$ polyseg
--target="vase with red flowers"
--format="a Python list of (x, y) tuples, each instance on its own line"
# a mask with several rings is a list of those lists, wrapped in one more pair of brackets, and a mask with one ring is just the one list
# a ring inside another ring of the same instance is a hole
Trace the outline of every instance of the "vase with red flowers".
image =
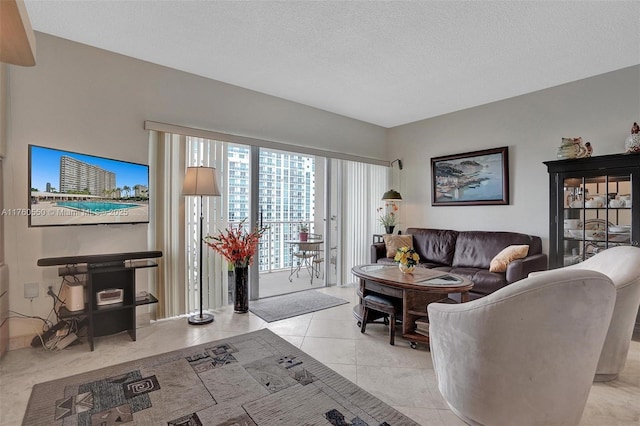
[(236, 226), (231, 225), (223, 231), (218, 231), (218, 234), (213, 236), (207, 235), (204, 239), (205, 244), (224, 257), (234, 267), (235, 277), (234, 300), (234, 312), (239, 313), (244, 313), (248, 312), (248, 267), (252, 264), (254, 255), (257, 251), (260, 239), (263, 234), (267, 229), (266, 227), (257, 228), (250, 232), (246, 230), (246, 218)]

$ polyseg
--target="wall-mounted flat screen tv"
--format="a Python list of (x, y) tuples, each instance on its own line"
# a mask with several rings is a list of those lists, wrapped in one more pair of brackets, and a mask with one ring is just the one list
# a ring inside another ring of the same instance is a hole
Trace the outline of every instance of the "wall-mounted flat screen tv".
[(118, 224), (149, 223), (149, 166), (147, 165), (100, 157), (33, 145), (29, 145), (29, 210), (29, 227), (77, 225)]

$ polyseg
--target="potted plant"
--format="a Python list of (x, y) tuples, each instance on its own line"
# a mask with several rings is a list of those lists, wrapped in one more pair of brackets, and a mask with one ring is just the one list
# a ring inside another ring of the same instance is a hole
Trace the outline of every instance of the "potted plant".
[(394, 230), (396, 224), (397, 218), (394, 211), (397, 211), (397, 206), (394, 204), (392, 204), (392, 211), (385, 213), (385, 207), (380, 207), (376, 209), (380, 216), (378, 220), (385, 229), (386, 234), (392, 234)]
[(299, 240), (302, 241), (307, 241), (308, 239), (309, 228), (307, 224), (301, 222), (298, 227), (299, 233)]

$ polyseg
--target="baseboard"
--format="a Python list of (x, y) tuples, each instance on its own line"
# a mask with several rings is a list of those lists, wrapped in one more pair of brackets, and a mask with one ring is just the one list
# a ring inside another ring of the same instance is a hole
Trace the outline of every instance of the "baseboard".
[(149, 312), (146, 312), (142, 313), (137, 313), (136, 316), (136, 328), (140, 328), (145, 327), (150, 325), (151, 317), (151, 313)]
[(4, 321), (0, 327), (0, 359), (4, 356), (9, 349), (9, 326), (8, 321)]
[(9, 339), (9, 343), (8, 350), (13, 350), (26, 348), (31, 346), (31, 342), (35, 335), (21, 335), (17, 336), (11, 336)]

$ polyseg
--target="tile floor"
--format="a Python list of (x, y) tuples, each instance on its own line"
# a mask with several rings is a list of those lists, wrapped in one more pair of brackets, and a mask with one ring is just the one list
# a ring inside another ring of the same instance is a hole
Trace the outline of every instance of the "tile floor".
[[(185, 318), (159, 321), (138, 329), (138, 341), (132, 342), (126, 333), (97, 339), (95, 351), (90, 353), (87, 344), (77, 345), (55, 353), (32, 348), (10, 351), (0, 363), (0, 425), (20, 425), (33, 384), (114, 364), (267, 327), (325, 364), (423, 425), (464, 425), (448, 408), (437, 389), (429, 351), (422, 345), (412, 351), (405, 340), (398, 338), (394, 347), (388, 345), (387, 330), (383, 325), (369, 325), (364, 335), (359, 332), (351, 313), (353, 303), (356, 299), (354, 288), (332, 287), (320, 290), (348, 300), (352, 303), (310, 314), (268, 324), (251, 313), (242, 315), (234, 314), (229, 306), (215, 312), (215, 322), (210, 325), (196, 327), (188, 325)], [(618, 380), (605, 384), (593, 384), (581, 425), (591, 426), (640, 425), (640, 342), (633, 341), (624, 371)]]

